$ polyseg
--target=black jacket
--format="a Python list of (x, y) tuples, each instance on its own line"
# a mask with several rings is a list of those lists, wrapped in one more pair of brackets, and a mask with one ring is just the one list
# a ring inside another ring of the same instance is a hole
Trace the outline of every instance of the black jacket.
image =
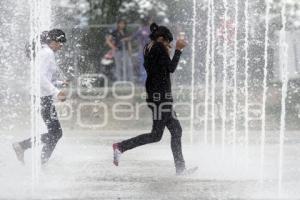
[(167, 51), (163, 44), (156, 41), (150, 49), (148, 45), (146, 45), (144, 53), (144, 66), (146, 70), (147, 74), (146, 84), (147, 100), (149, 102), (157, 102), (155, 103), (164, 102), (173, 102), (173, 100), (171, 88), (171, 84), (170, 73), (172, 73), (176, 70), (181, 54), (181, 50), (176, 50), (172, 60), (171, 60)]

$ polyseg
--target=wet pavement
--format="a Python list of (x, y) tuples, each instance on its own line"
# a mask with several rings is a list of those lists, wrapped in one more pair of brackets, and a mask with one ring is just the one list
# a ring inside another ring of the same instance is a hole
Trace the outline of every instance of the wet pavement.
[(171, 151), (169, 145), (169, 133), (164, 134), (162, 142), (145, 146), (129, 151), (122, 155), (120, 166), (115, 168), (112, 164), (112, 155), (111, 144), (139, 133), (135, 132), (127, 135), (84, 132), (65, 131), (64, 136), (58, 145), (49, 163), (40, 169), (38, 185), (33, 189), (31, 176), (30, 151), (26, 153), (26, 165), (24, 166), (17, 162), (14, 153), (11, 148), (11, 143), (20, 139), (25, 135), (18, 134), (0, 134), (1, 147), (0, 156), (0, 199), (80, 199), (84, 200), (95, 199), (114, 199), (119, 200), (128, 199), (166, 199), (170, 200), (211, 199), (300, 199), (300, 178), (299, 143), (292, 140), (285, 145), (285, 151), (282, 188), (279, 196), (277, 176), (278, 172), (278, 145), (271, 143), (266, 145), (266, 149), (264, 169), (264, 181), (260, 182), (259, 145), (252, 142), (247, 152), (243, 146), (237, 146), (234, 152), (232, 145), (226, 145), (223, 150), (220, 145), (213, 146), (197, 143), (191, 144), (185, 139), (184, 146), (184, 155), (188, 166), (198, 166), (199, 170), (191, 176), (181, 177), (175, 176)]

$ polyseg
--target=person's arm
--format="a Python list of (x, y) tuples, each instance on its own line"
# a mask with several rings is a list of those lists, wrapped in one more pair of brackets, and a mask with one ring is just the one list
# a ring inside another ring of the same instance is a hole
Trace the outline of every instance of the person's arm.
[[(60, 88), (65, 87), (69, 85), (69, 81), (67, 77), (65, 76), (63, 71), (58, 67), (56, 63), (55, 63), (54, 63), (56, 68), (57, 68), (56, 72), (57, 71), (54, 81), (52, 78), (52, 84), (53, 82), (54, 86)], [(55, 60), (53, 61), (55, 62)]]
[(167, 68), (167, 70), (171, 73), (173, 73), (176, 69), (180, 59), (181, 53), (181, 51), (177, 49), (176, 48), (175, 53), (172, 59), (170, 59), (170, 57), (167, 51), (166, 47), (164, 47), (162, 43), (158, 43), (158, 54), (159, 58), (158, 61), (159, 65), (160, 65)]
[(177, 40), (176, 43), (176, 49), (174, 55), (172, 59), (170, 59), (169, 54), (167, 51), (166, 47), (161, 43), (157, 43), (159, 46), (160, 51), (159, 52), (160, 56), (158, 61), (160, 65), (167, 67), (168, 71), (171, 73), (173, 73), (176, 69), (178, 65), (183, 48), (185, 48), (186, 44), (187, 43), (183, 40)]
[(117, 48), (114, 43), (113, 40), (112, 35), (108, 35), (106, 38), (106, 42), (109, 47), (113, 50), (116, 50)]
[(128, 52), (131, 57), (132, 55), (132, 45), (130, 41), (128, 43)]

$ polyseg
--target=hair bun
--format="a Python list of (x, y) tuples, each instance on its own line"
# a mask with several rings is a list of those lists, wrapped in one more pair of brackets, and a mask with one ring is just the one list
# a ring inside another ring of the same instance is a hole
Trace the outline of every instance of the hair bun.
[(156, 23), (152, 23), (150, 26), (150, 31), (153, 33), (157, 31), (159, 27)]

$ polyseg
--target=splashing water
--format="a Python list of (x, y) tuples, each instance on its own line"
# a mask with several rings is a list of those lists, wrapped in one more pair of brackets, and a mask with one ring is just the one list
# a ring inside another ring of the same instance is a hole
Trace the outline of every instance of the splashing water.
[[(246, 0), (245, 3), (244, 16), (245, 14), (245, 42), (244, 46), (245, 56), (245, 68), (244, 73), (245, 77), (244, 84), (244, 123), (245, 139), (244, 144), (245, 142), (246, 153), (247, 159), (248, 157), (249, 147), (249, 87), (248, 82), (249, 76), (248, 78), (249, 64), (249, 19), (249, 13), (248, 15), (249, 9), (249, 0)], [(247, 160), (248, 163), (248, 158)]]
[(239, 9), (238, 0), (235, 0), (235, 20), (234, 25), (235, 23), (234, 39), (235, 37), (234, 46), (234, 57), (233, 76), (233, 118), (232, 123), (233, 141), (233, 148), (234, 154), (236, 154), (236, 150), (237, 136), (237, 102), (237, 86), (238, 88), (237, 81), (237, 77), (238, 53), (238, 42), (239, 44), (238, 33), (239, 25), (238, 21), (239, 13)]
[(215, 145), (216, 135), (216, 123), (215, 108), (216, 88), (216, 44), (216, 36), (215, 26), (216, 28), (215, 19), (215, 15), (216, 13), (215, 8), (215, 4), (214, 0), (212, 0), (211, 3), (211, 10), (212, 14), (211, 19), (211, 41), (212, 39), (211, 48), (211, 60), (212, 58), (211, 67), (211, 116), (211, 128), (212, 136), (211, 141), (212, 145)]
[(32, 189), (33, 195), (39, 181), (39, 175), (41, 166), (40, 153), (40, 136), (42, 129), (42, 121), (40, 115), (40, 81), (39, 56), (36, 56), (41, 48), (40, 43), (40, 33), (44, 30), (49, 30), (51, 21), (50, 19), (51, 15), (51, 1), (49, 0), (44, 1), (38, 0), (30, 0), (30, 36), (29, 41), (32, 41), (34, 48), (31, 54), (31, 61), (30, 63), (31, 75), (31, 131), (32, 145), (31, 162), (32, 184)]
[(224, 31), (224, 35), (226, 35), (222, 38), (224, 39), (223, 44), (223, 71), (222, 90), (222, 142), (221, 140), (222, 146), (222, 157), (224, 160), (224, 149), (225, 145), (226, 129), (226, 114), (227, 94), (227, 65), (228, 65), (227, 61), (228, 57), (227, 58), (228, 42), (228, 31), (226, 23), (227, 23), (228, 15), (228, 4), (227, 0), (223, 0), (224, 10), (224, 24), (225, 22)]
[[(223, 0), (224, 12), (223, 16), (224, 24), (224, 40), (222, 46), (223, 49), (222, 62), (223, 67), (222, 72), (222, 98), (221, 121), (221, 146), (224, 151), (226, 143), (228, 140), (232, 144), (233, 154), (237, 154), (236, 146), (239, 142), (238, 128), (239, 114), (239, 98), (238, 67), (240, 53), (239, 50), (239, 31), (242, 27), (239, 25), (240, 9), (239, 1), (235, 0), (233, 8), (229, 6), (228, 0)], [(206, 47), (205, 84), (205, 98), (204, 103), (205, 107), (204, 132), (204, 143), (207, 144), (210, 142), (209, 131), (211, 134), (211, 144), (215, 145), (216, 130), (215, 117), (216, 81), (215, 77), (216, 69), (215, 46), (216, 48), (215, 28), (216, 24), (215, 20), (216, 14), (215, 5), (215, 1), (209, 0), (207, 3), (207, 16), (206, 39), (207, 49)], [(245, 19), (243, 27), (245, 31), (243, 48), (244, 54), (244, 63), (243, 75), (244, 73), (243, 88), (244, 92), (243, 97), (244, 104), (243, 109), (243, 120), (244, 129), (243, 142), (245, 151), (247, 169), (249, 162), (249, 125), (250, 119), (249, 115), (250, 101), (250, 94), (249, 89), (251, 88), (249, 75), (250, 61), (249, 49), (250, 51), (249, 37), (250, 33), (249, 26), (250, 28), (249, 0), (244, 1), (243, 14)], [(265, 0), (265, 12), (264, 21), (265, 25), (264, 40), (264, 52), (263, 57), (264, 61), (263, 68), (262, 95), (262, 110), (260, 118), (261, 122), (259, 155), (260, 155), (259, 163), (260, 167), (260, 182), (262, 183), (264, 179), (265, 145), (266, 131), (266, 116), (267, 96), (268, 88), (267, 84), (268, 80), (268, 68), (269, 60), (268, 60), (270, 12), (271, 8), (271, 4), (270, 0)], [(282, 77), (282, 89), (281, 110), (280, 123), (279, 160), (278, 180), (279, 188), (281, 188), (282, 178), (282, 171), (284, 136), (285, 131), (286, 105), (287, 90), (288, 82), (286, 61), (287, 57), (286, 36), (284, 31), (286, 30), (286, 12), (285, 3), (282, 5), (281, 14), (283, 26), (280, 37), (280, 43), (283, 48), (283, 53), (284, 57), (281, 71)], [(234, 41), (230, 41), (230, 18), (229, 14), (232, 8), (234, 12)], [(230, 131), (231, 135), (227, 135), (228, 121), (231, 121)], [(233, 47), (228, 43), (233, 42)], [(222, 156), (224, 160), (224, 152), (223, 151)], [(229, 111), (229, 120), (227, 115)]]
[[(256, 6), (252, 1), (222, 0), (222, 13), (219, 12), (220, 8), (219, 2), (214, 0), (205, 1), (207, 16), (206, 28), (203, 32), (206, 47), (205, 58), (205, 78), (204, 115), (204, 143), (209, 145), (200, 146), (192, 145), (188, 147), (192, 153), (188, 154), (187, 161), (197, 158), (202, 169), (199, 169), (201, 176), (195, 176), (195, 188), (202, 184), (212, 184), (207, 187), (214, 189), (215, 184), (224, 183), (223, 194), (228, 193), (232, 196), (238, 196), (237, 192), (243, 184), (253, 187), (259, 181), (263, 183), (270, 178), (270, 182), (275, 185), (275, 192), (282, 193), (283, 175), (288, 179), (286, 162), (283, 163), (289, 152), (293, 152), (285, 142), (286, 126), (286, 107), (288, 91), (287, 41), (286, 29), (287, 19), (286, 2), (282, 0), (281, 17), (283, 26), (280, 33), (281, 61), (282, 90), (281, 95), (280, 131), (279, 142), (276, 135), (275, 145), (271, 144), (266, 136), (267, 129), (269, 88), (268, 83), (268, 66), (272, 61), (268, 56), (268, 52), (271, 48), (271, 41), (269, 37), (271, 33), (271, 0), (265, 0), (265, 6), (260, 11), (264, 13), (262, 20), (263, 39), (258, 41), (252, 36), (251, 28), (255, 27), (252, 23), (252, 15), (256, 15), (252, 8)], [(43, 181), (43, 173), (41, 173), (39, 139), (43, 123), (40, 117), (39, 90), (39, 80), (38, 57), (34, 57), (40, 49), (39, 42), (39, 34), (45, 30), (49, 30), (51, 23), (51, 0), (30, 0), (30, 40), (36, 43), (35, 50), (31, 56), (31, 92), (36, 97), (31, 99), (31, 136), (37, 139), (33, 141), (31, 157), (32, 189), (33, 195), (38, 193), (36, 189)], [(80, 176), (83, 185), (87, 185), (87, 189), (92, 190), (88, 183), (97, 184), (101, 181), (103, 185), (107, 184), (107, 180), (115, 178), (114, 184), (118, 184), (119, 177), (125, 176), (129, 180), (134, 179), (144, 185), (144, 178), (149, 178), (149, 182), (153, 170), (148, 165), (140, 169), (148, 169), (150, 173), (145, 177), (141, 176), (137, 179), (128, 173), (128, 168), (116, 175), (116, 171), (109, 171), (111, 166), (106, 157), (110, 152), (106, 144), (115, 138), (106, 139), (104, 143), (95, 143), (94, 134), (89, 138), (89, 145), (94, 145), (91, 149), (84, 144), (84, 150), (79, 157), (79, 152), (70, 151), (68, 156), (64, 153), (73, 148), (74, 138), (68, 137), (63, 146), (65, 152), (60, 155), (64, 157), (62, 162), (66, 166), (75, 165), (64, 170), (73, 172), (69, 173), (72, 178), (69, 184), (77, 187), (76, 182), (78, 178), (77, 173), (72, 174), (75, 170), (82, 171), (80, 164), (95, 165), (95, 171), (88, 170)], [(197, 138), (195, 133), (197, 123), (195, 111), (197, 86), (197, 66), (198, 51), (196, 43), (200, 34), (197, 31), (201, 22), (197, 12), (200, 5), (199, 1), (193, 0), (191, 60), (191, 94), (190, 104), (191, 109), (189, 125), (190, 129), (190, 142), (194, 144)], [(252, 112), (251, 107), (255, 99), (251, 89), (257, 86), (262, 88), (262, 100), (258, 104), (262, 106), (259, 121), (258, 130), (252, 132)], [(260, 66), (263, 71), (261, 82), (256, 83), (252, 82), (252, 64), (259, 58), (263, 58), (264, 64)], [(263, 53), (261, 57), (251, 51), (256, 42), (261, 44)], [(217, 38), (219, 24), (224, 24), (224, 35), (222, 39)], [(106, 171), (100, 179), (95, 180), (101, 171), (98, 167), (100, 162)], [(60, 171), (61, 159), (52, 166), (55, 173)], [(162, 148), (166, 154), (164, 161), (169, 161), (167, 145), (163, 144)], [(260, 184), (265, 188), (259, 188), (263, 194), (267, 190), (269, 185)], [(153, 158), (160, 154), (156, 149), (149, 162), (153, 162)], [(102, 157), (98, 157), (98, 147), (103, 148)], [(76, 141), (83, 137), (80, 130), (76, 136)], [(228, 189), (229, 185), (235, 182), (237, 186), (231, 190)], [(145, 155), (141, 154), (135, 161), (143, 160)], [(218, 47), (222, 48), (222, 55), (218, 55)], [(61, 179), (66, 177), (64, 173), (58, 174)], [(59, 195), (63, 194), (69, 188), (64, 188)], [(244, 67), (240, 67), (240, 62), (244, 60)], [(218, 92), (219, 80), (222, 91)], [(162, 179), (159, 175), (153, 182)], [(207, 181), (201, 182), (206, 178), (214, 181)], [(220, 111), (217, 104), (220, 98)], [(244, 172), (245, 165), (249, 171)], [(137, 171), (137, 168), (131, 168), (132, 171)], [(279, 153), (275, 150), (279, 145)], [(220, 113), (220, 127), (218, 118)], [(268, 157), (270, 152), (273, 158)], [(238, 145), (241, 140), (243, 145)], [(145, 166), (142, 161), (140, 166)], [(92, 154), (87, 158), (86, 154)], [(275, 169), (267, 168), (271, 166)], [(270, 195), (274, 197), (274, 192)]]
[(279, 195), (281, 195), (283, 171), (283, 157), (284, 151), (283, 153), (285, 135), (286, 127), (286, 99), (287, 97), (288, 79), (287, 58), (288, 54), (287, 50), (286, 33), (286, 25), (287, 21), (286, 14), (286, 2), (287, 1), (283, 0), (282, 5), (281, 13), (282, 23), (282, 28), (280, 32), (280, 45), (283, 49), (283, 60), (281, 66), (282, 91), (281, 106), (280, 130), (279, 145), (279, 159), (278, 164), (279, 168), (278, 173), (278, 187)]
[(265, 29), (264, 44), (264, 69), (263, 88), (263, 93), (262, 112), (262, 121), (261, 138), (260, 163), (260, 181), (263, 182), (264, 176), (264, 162), (265, 146), (266, 126), (266, 109), (267, 89), (267, 85), (268, 69), (267, 71), (268, 63), (268, 43), (269, 37), (268, 39), (269, 31), (269, 20), (270, 8), (270, 4), (269, 0), (266, 0), (265, 2), (266, 6), (265, 11)]
[(194, 106), (194, 100), (195, 82), (195, 52), (196, 34), (196, 9), (197, 7), (196, 0), (193, 0), (193, 21), (192, 38), (192, 58), (191, 62), (192, 67), (191, 76), (192, 76), (191, 81), (191, 109), (190, 132), (190, 142), (193, 143), (194, 124), (194, 111), (195, 113)]
[(206, 54), (205, 73), (205, 104), (204, 102), (205, 109), (204, 116), (205, 114), (204, 125), (204, 143), (207, 144), (208, 140), (208, 118), (209, 112), (208, 114), (209, 106), (209, 81), (210, 69), (211, 57), (210, 53), (211, 49), (211, 24), (210, 26), (211, 18), (211, 13), (212, 15), (211, 6), (211, 0), (208, 1), (207, 12), (207, 16), (206, 39), (206, 43), (207, 41), (206, 50)]
[(36, 56), (35, 56), (39, 49), (39, 38), (38, 33), (40, 29), (40, 23), (38, 17), (40, 13), (41, 3), (38, 1), (31, 0), (30, 3), (30, 39), (29, 41), (35, 44), (32, 52), (31, 50), (31, 60), (30, 64), (31, 72), (31, 95), (32, 93), (31, 100), (31, 131), (32, 145), (31, 162), (32, 184), (32, 191), (33, 193), (38, 182), (39, 166), (40, 161), (38, 148), (40, 136), (40, 130), (39, 126), (40, 122), (40, 118), (38, 115), (40, 111), (39, 102), (40, 104), (40, 99), (39, 76), (38, 60)]

